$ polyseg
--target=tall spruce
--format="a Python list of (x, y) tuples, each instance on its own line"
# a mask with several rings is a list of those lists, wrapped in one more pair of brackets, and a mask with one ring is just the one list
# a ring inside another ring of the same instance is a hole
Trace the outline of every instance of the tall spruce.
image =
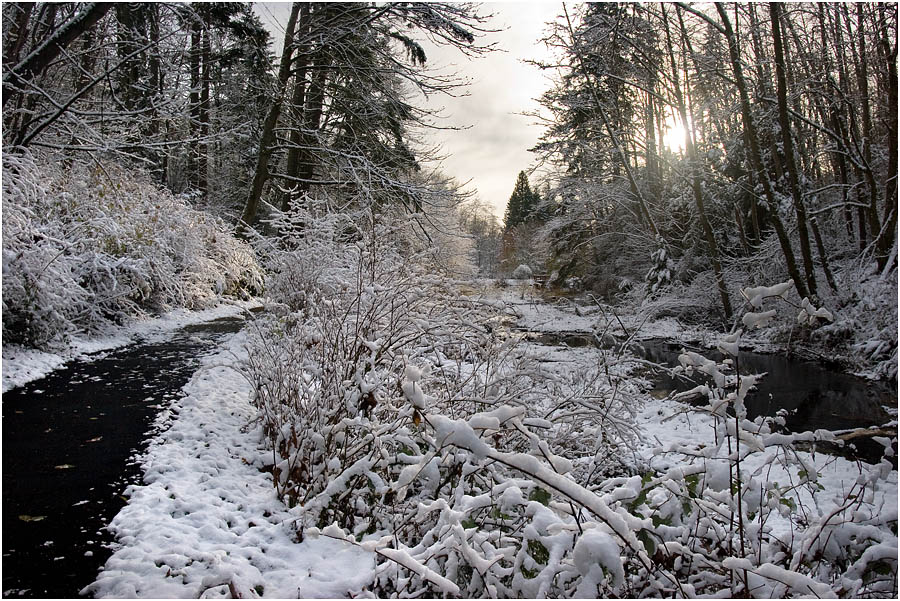
[(540, 196), (531, 189), (527, 175), (524, 171), (520, 171), (513, 191), (509, 199), (504, 219), (505, 228), (509, 230), (524, 223), (538, 219), (540, 215)]

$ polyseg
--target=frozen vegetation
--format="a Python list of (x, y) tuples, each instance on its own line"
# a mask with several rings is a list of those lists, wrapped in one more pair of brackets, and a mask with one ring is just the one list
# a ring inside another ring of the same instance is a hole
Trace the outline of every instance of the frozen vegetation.
[[(889, 422), (853, 432), (788, 430), (789, 415), (755, 416), (746, 407), (767, 374), (749, 372), (739, 355), (746, 348), (783, 352), (897, 384), (897, 7), (886, 3), (746, 4), (589, 3), (563, 6), (541, 40), (548, 53), (533, 65), (550, 76), (541, 100), (544, 133), (533, 147), (542, 170), (518, 174), (503, 224), (437, 167), (440, 154), (429, 142), (440, 112), (422, 98), (462, 94), (465, 74), (430, 67), (434, 46), (476, 58), (493, 48), (483, 37), (496, 25), (469, 3), (294, 3), (285, 8), (278, 49), (249, 3), (5, 3), (3, 9), (3, 386), (5, 391), (85, 353), (259, 302), (266, 308), (223, 345), (161, 413), (140, 461), (145, 476), (108, 528), (116, 537), (112, 556), (84, 593), (101, 597), (503, 597), (628, 597), (897, 598), (897, 396), (883, 399)], [(668, 369), (638, 356), (634, 341), (652, 337), (695, 343)], [(703, 376), (695, 389), (655, 399), (649, 377), (661, 370), (670, 377)], [(862, 436), (875, 443), (879, 456), (858, 460), (848, 442)], [(583, 349), (552, 343), (570, 333), (590, 341)]]
[[(304, 235), (281, 222), (280, 244), (268, 246), (270, 308), (195, 376), (184, 397), (160, 420), (164, 428), (143, 460), (147, 485), (131, 489), (129, 506), (111, 524), (120, 546), (90, 591), (101, 596), (288, 596), (637, 597), (641, 596), (888, 597), (896, 594), (897, 471), (891, 465), (892, 441), (884, 437), (885, 459), (874, 465), (815, 451), (815, 444), (837, 438), (829, 431), (791, 433), (778, 429), (783, 418), (747, 418), (742, 400), (762, 375), (736, 372), (733, 359), (741, 345), (741, 332), (719, 338), (723, 362), (685, 352), (675, 372), (703, 371), (711, 377), (699, 407), (648, 397), (639, 359), (620, 349), (547, 347), (525, 341), (509, 327), (519, 322), (538, 332), (568, 319), (570, 330), (595, 331), (601, 316), (585, 317), (490, 287), (461, 295), (460, 285), (435, 272), (432, 250), (410, 236), (404, 222), (356, 214), (352, 220), (300, 212)], [(744, 291), (754, 308), (784, 312), (790, 282)], [(370, 230), (350, 223), (379, 223)]]
[(110, 325), (176, 308), (203, 309), (220, 302), (223, 297), (246, 298), (260, 290), (263, 276), (250, 246), (233, 238), (222, 220), (197, 210), (149, 180), (144, 173), (112, 164), (93, 168), (79, 161), (63, 165), (50, 156), (10, 155), (3, 156), (3, 342), (50, 350), (64, 348), (72, 336), (102, 334)]

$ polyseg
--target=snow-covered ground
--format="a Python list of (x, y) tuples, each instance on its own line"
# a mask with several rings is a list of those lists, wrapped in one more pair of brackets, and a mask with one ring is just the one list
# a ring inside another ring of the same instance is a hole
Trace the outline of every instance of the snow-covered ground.
[(188, 325), (236, 315), (261, 305), (258, 300), (245, 301), (230, 301), (208, 309), (197, 311), (177, 309), (155, 318), (133, 321), (123, 326), (113, 328), (106, 336), (87, 338), (73, 337), (67, 349), (54, 353), (13, 345), (3, 345), (2, 352), (2, 392), (7, 391), (42, 377), (72, 360), (88, 361), (101, 357), (100, 353), (127, 345), (140, 338), (150, 341), (161, 338), (175, 330)]
[[(746, 474), (765, 482), (777, 482), (784, 486), (790, 483), (795, 484), (802, 481), (799, 473), (802, 469), (816, 475), (816, 481), (823, 488), (814, 496), (803, 487), (799, 488), (801, 510), (812, 511), (812, 518), (826, 515), (846, 500), (845, 496), (859, 479), (865, 479), (870, 466), (823, 452), (800, 451), (792, 459), (793, 465), (786, 468), (776, 461), (775, 451), (771, 448), (764, 452), (754, 453), (748, 456), (742, 468)], [(648, 401), (638, 415), (637, 423), (643, 435), (639, 452), (650, 461), (650, 466), (659, 473), (683, 464), (684, 452), (689, 449), (701, 455), (703, 449), (715, 446), (713, 419), (708, 415), (692, 410), (683, 404), (670, 399)], [(879, 509), (873, 514), (896, 515), (898, 504), (898, 472), (894, 468), (885, 479), (873, 483), (867, 498)], [(766, 523), (775, 535), (784, 540), (789, 538), (793, 532), (791, 521), (780, 515), (776, 515)], [(722, 451), (717, 456), (725, 456), (727, 452)]]
[(243, 597), (306, 598), (344, 597), (359, 592), (373, 577), (374, 558), (357, 547), (323, 537), (297, 542), (292, 525), (296, 517), (277, 498), (270, 474), (260, 470), (271, 458), (271, 450), (266, 450), (250, 399), (251, 387), (231, 366), (242, 356), (244, 336), (237, 333), (217, 353), (203, 359), (201, 368), (184, 388), (184, 395), (156, 420), (161, 433), (155, 436), (141, 460), (145, 484), (128, 489), (129, 502), (109, 525), (119, 544), (96, 581), (84, 591), (98, 597), (203, 598)]
[[(117, 548), (96, 581), (84, 591), (100, 597), (225, 597), (233, 595), (275, 597), (343, 597), (363, 594), (375, 571), (374, 553), (326, 537), (298, 541), (292, 526), (297, 515), (278, 500), (269, 474), (260, 468), (271, 462), (271, 450), (267, 450), (250, 401), (251, 387), (232, 367), (243, 355), (243, 333), (230, 338), (218, 353), (203, 359), (203, 366), (184, 389), (185, 395), (157, 420), (160, 431), (141, 460), (146, 484), (129, 489), (129, 502), (109, 526), (117, 538)], [(712, 419), (671, 400), (658, 401), (647, 397), (636, 419), (644, 438), (636, 450), (657, 469), (664, 470), (682, 460), (670, 449), (714, 445)], [(801, 510), (825, 516), (862, 475), (859, 464), (822, 453), (800, 452), (801, 462), (786, 470), (766, 463), (766, 455), (760, 452), (747, 460), (746, 468), (764, 478), (797, 482), (800, 468), (814, 469), (825, 491), (804, 498)], [(894, 469), (871, 489), (869, 500), (887, 512), (897, 512), (897, 473)], [(583, 364), (599, 350), (544, 347), (556, 370)], [(554, 309), (543, 304), (515, 305), (529, 327), (553, 327)], [(791, 522), (778, 516), (768, 524), (787, 540), (792, 536)], [(588, 324), (589, 318), (572, 319), (559, 329), (574, 331)]]
[(647, 322), (636, 314), (619, 314), (606, 304), (578, 304), (562, 297), (552, 304), (542, 298), (540, 294), (529, 286), (520, 284), (503, 290), (485, 288), (481, 292), (484, 296), (501, 300), (517, 317), (516, 326), (530, 332), (603, 334), (608, 333), (617, 337), (632, 336), (638, 339), (659, 338), (703, 343), (711, 336), (710, 332), (699, 328), (686, 326), (673, 318), (665, 318)]

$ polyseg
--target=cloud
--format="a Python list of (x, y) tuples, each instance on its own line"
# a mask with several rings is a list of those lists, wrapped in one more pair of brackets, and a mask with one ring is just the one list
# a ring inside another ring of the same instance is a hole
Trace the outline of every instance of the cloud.
[[(448, 118), (437, 125), (467, 128), (458, 130), (425, 130), (421, 134), (427, 144), (440, 145), (445, 156), (440, 167), (447, 174), (462, 182), (471, 180), (469, 188), (493, 208), (498, 216), (502, 216), (519, 171), (529, 169), (535, 157), (526, 150), (535, 145), (544, 129), (534, 124), (535, 118), (519, 114), (540, 109), (535, 100), (548, 86), (545, 76), (535, 67), (524, 63), (522, 59), (545, 59), (549, 54), (540, 40), (547, 23), (561, 11), (561, 4), (552, 2), (483, 3), (481, 13), (495, 15), (487, 27), (502, 30), (485, 36), (480, 43), (496, 43), (499, 50), (473, 60), (452, 49), (436, 47), (425, 42), (429, 67), (444, 73), (458, 72), (472, 82), (467, 91), (469, 95), (460, 97), (433, 96), (427, 100), (419, 96), (415, 102), (424, 102), (429, 109), (439, 111)], [(255, 6), (272, 32), (276, 51), (280, 51), (285, 23), (291, 6), (285, 3), (262, 3)]]
[(490, 26), (504, 31), (487, 35), (483, 42), (495, 42), (501, 50), (476, 59), (467, 59), (448, 48), (430, 49), (430, 60), (440, 68), (449, 68), (453, 63), (461, 73), (472, 80), (467, 97), (430, 99), (428, 107), (444, 107), (450, 125), (469, 128), (458, 131), (435, 131), (428, 136), (431, 141), (441, 144), (447, 157), (441, 165), (443, 171), (461, 181), (471, 180), (470, 186), (482, 200), (492, 206), (498, 215), (502, 216), (519, 171), (529, 169), (535, 157), (526, 150), (536, 144), (544, 128), (535, 124), (535, 118), (520, 114), (540, 109), (536, 100), (548, 86), (546, 78), (536, 67), (524, 63), (522, 59), (545, 59), (549, 53), (539, 41), (547, 21), (552, 21), (560, 9), (560, 3), (493, 3), (482, 5), (486, 10), (495, 14)]

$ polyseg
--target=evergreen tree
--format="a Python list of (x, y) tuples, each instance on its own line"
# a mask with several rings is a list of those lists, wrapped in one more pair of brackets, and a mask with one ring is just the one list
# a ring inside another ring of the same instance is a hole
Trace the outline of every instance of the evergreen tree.
[(507, 206), (504, 219), (506, 229), (509, 230), (521, 224), (534, 220), (539, 217), (539, 211), (540, 199), (539, 195), (532, 190), (525, 172), (521, 171), (518, 175), (514, 189)]

